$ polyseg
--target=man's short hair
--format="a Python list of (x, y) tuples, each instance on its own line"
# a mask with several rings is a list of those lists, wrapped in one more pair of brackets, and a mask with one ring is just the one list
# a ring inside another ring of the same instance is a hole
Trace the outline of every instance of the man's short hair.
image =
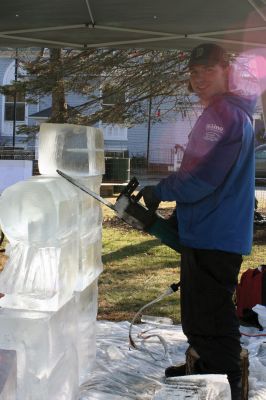
[(229, 65), (229, 58), (224, 48), (216, 44), (212, 43), (206, 43), (199, 45), (192, 50), (188, 65), (189, 69), (195, 65), (214, 65), (219, 64), (225, 67)]

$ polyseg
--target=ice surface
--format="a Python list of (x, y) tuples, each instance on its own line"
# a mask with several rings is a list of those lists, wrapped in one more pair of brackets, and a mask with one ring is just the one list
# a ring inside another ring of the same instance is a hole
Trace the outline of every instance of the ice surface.
[[(102, 222), (102, 210), (101, 205), (98, 201), (88, 194), (78, 189), (79, 207), (79, 232), (81, 236), (88, 233), (90, 229), (101, 224)], [(90, 189), (97, 194), (101, 193), (100, 192), (100, 188), (102, 177), (93, 177), (81, 178), (83, 179), (78, 178), (78, 180), (81, 184)]]
[(52, 124), (47, 123), (41, 124), (39, 136), (39, 169), (41, 174), (46, 175), (57, 175), (56, 168), (72, 176), (87, 176), (100, 175), (104, 174), (104, 147), (103, 134), (101, 130), (97, 128), (68, 124)]
[(17, 382), (16, 376), (17, 374), (17, 365), (16, 352), (13, 350), (0, 350), (0, 400), (16, 400)]
[(77, 189), (62, 178), (46, 177), (35, 177), (30, 180), (18, 183), (5, 190), (0, 199), (0, 222), (3, 230), (10, 242), (9, 258), (3, 272), (0, 275), (0, 292), (7, 294), (0, 301), (0, 306), (19, 308), (46, 310), (56, 310), (71, 298), (77, 283), (79, 264), (79, 209)]
[(79, 374), (80, 382), (83, 382), (95, 365), (96, 353), (96, 318), (98, 307), (98, 283), (96, 278), (87, 288), (80, 292), (75, 292), (75, 298), (77, 306), (77, 319), (78, 327), (77, 344), (79, 364)]
[(0, 336), (0, 348), (8, 350), (13, 348), (17, 353), (17, 384), (18, 389), (17, 400), (46, 400), (48, 399), (59, 400), (65, 399), (70, 400), (75, 399), (78, 381), (78, 364), (75, 340), (77, 333), (77, 308), (75, 299), (74, 297), (56, 312), (45, 312), (18, 310), (3, 308), (0, 309), (0, 323), (1, 327)]
[[(33, 397), (31, 397), (31, 400), (45, 400), (49, 399), (54, 400), (76, 400), (78, 395), (78, 369), (77, 356), (76, 349), (72, 346), (68, 347), (65, 352), (65, 353), (51, 371), (48, 377), (41, 381), (37, 382)], [(38, 395), (40, 389), (41, 387), (41, 396)]]
[[(77, 189), (79, 205), (79, 253), (79, 272), (76, 290), (82, 290), (93, 282), (99, 275), (102, 272), (103, 268), (101, 257), (102, 247), (102, 209), (100, 203), (88, 194), (78, 189)], [(101, 182), (101, 177), (87, 177), (85, 178), (78, 178), (81, 184), (89, 188), (99, 195)]]
[(6, 295), (0, 299), (0, 307), (48, 311), (55, 311), (68, 300), (72, 295), (77, 283), (78, 271), (78, 241), (74, 240), (67, 243), (62, 243), (60, 248), (52, 247), (34, 249), (31, 247), (18, 244), (11, 248), (9, 252), (10, 257), (7, 262), (3, 271), (0, 275), (0, 291)]
[(76, 188), (71, 184), (62, 178), (36, 176), (26, 181), (20, 182), (7, 188), (2, 194), (0, 200), (0, 219), (2, 228), (10, 243), (19, 242), (29, 243), (44, 246), (50, 245), (55, 246), (58, 241), (66, 238), (78, 229), (77, 214), (78, 216), (78, 196)]
[(103, 269), (102, 258), (101, 259), (102, 249), (102, 229), (101, 225), (97, 226), (87, 234), (82, 236), (80, 239), (80, 255), (79, 272), (76, 290), (83, 290), (87, 286), (94, 280), (99, 276)]

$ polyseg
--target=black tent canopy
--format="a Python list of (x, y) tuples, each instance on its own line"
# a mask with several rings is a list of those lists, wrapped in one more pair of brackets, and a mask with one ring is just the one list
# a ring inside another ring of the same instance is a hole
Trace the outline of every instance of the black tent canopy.
[(205, 41), (212, 41), (223, 44), (228, 49), (241, 51), (248, 48), (266, 48), (266, 0), (188, 0), (184, 1), (170, 0), (16, 0), (2, 2), (0, 17), (0, 47), (27, 47), (31, 46), (60, 47), (67, 47), (79, 49), (94, 47), (115, 47), (175, 48), (186, 49)]

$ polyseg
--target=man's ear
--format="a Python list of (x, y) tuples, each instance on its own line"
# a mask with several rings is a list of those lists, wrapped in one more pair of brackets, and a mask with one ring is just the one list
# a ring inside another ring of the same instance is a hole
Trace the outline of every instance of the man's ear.
[(193, 93), (194, 92), (190, 81), (188, 81), (188, 85), (187, 88), (190, 93)]

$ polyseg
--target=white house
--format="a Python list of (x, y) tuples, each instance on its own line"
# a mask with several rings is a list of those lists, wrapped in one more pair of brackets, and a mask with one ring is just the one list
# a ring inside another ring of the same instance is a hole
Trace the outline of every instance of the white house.
[[(170, 118), (161, 121), (153, 124), (145, 123), (136, 125), (130, 128), (119, 125), (108, 125), (101, 123), (98, 125), (104, 130), (105, 150), (107, 154), (128, 155), (131, 157), (139, 157), (148, 158), (150, 163), (157, 164), (173, 165), (177, 145), (185, 147), (188, 139), (188, 135), (197, 118), (200, 114), (201, 110), (199, 106), (195, 105), (181, 112), (172, 114)], [(22, 124), (34, 125), (46, 121), (50, 114), (51, 101), (49, 97), (40, 98), (39, 103), (34, 105), (26, 103), (24, 98), (18, 98), (16, 102), (16, 119), (14, 122), (14, 99), (7, 96), (0, 95), (0, 146), (11, 146), (15, 144), (16, 147), (32, 148), (36, 143), (31, 142), (25, 142), (25, 138), (21, 135), (15, 135), (15, 131), (18, 126)], [(10, 50), (4, 50), (0, 52), (0, 81), (2, 85), (8, 84), (15, 79), (15, 52)], [(67, 102), (70, 107), (75, 107), (81, 103), (81, 96), (73, 93), (67, 94)], [(255, 117), (255, 128), (260, 130), (263, 125), (262, 111), (259, 105)]]

